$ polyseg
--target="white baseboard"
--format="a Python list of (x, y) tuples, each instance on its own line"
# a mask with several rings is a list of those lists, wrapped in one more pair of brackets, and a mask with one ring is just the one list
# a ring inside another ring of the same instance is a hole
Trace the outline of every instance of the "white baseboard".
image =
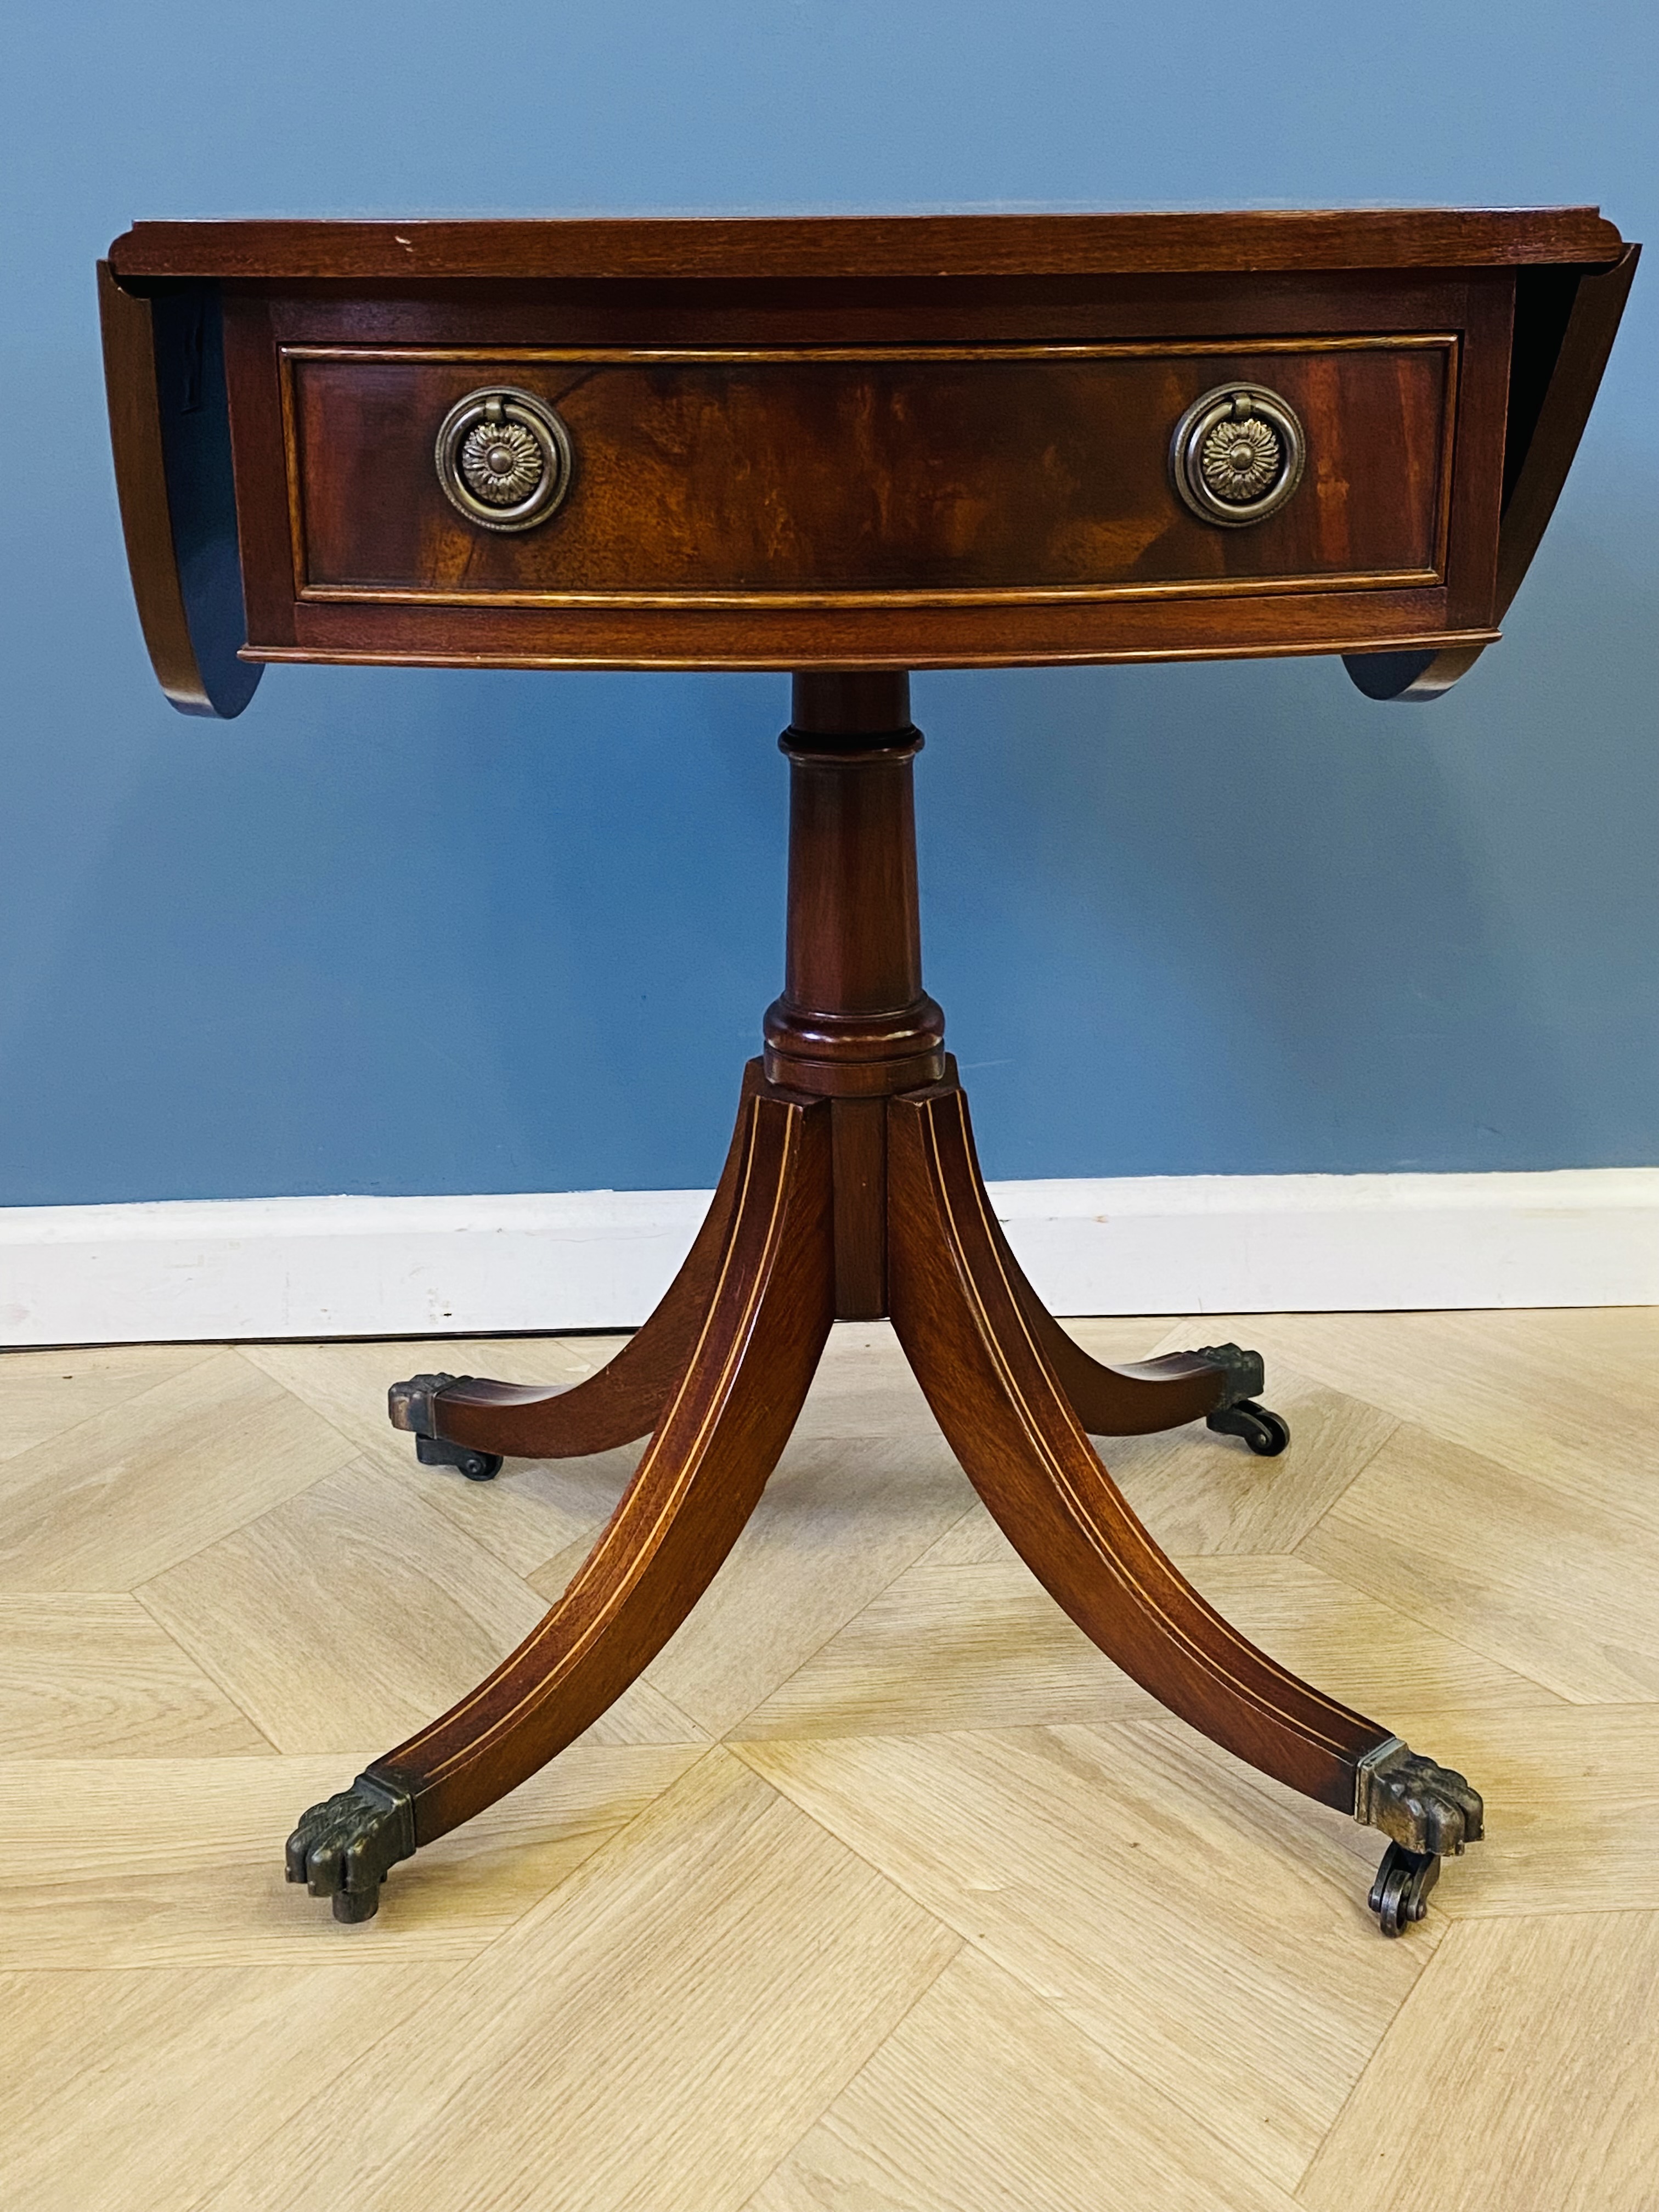
[[(708, 1192), (605, 1192), (464, 1197), (282, 1199), (0, 1209), (0, 1342), (12, 1346), (205, 1340), (470, 1334), (635, 1326), (646, 1316), (689, 1247)], [(990, 1188), (1015, 1249), (1052, 1309), (1061, 1314), (1181, 1314), (1659, 1304), (1659, 1167), (1527, 1173), (1164, 1177), (1001, 1182)]]

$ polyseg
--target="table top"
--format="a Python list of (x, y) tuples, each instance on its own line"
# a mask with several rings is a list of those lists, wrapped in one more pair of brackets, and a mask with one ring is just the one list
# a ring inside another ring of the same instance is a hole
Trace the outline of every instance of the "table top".
[(1623, 249), (1620, 232), (1592, 206), (1537, 209), (1383, 208), (1348, 210), (672, 217), (150, 222), (138, 223), (112, 246), (109, 262), (118, 280), (202, 277), (283, 281), (482, 277), (760, 279), (775, 277), (1066, 276), (1256, 270), (1444, 268), (1612, 263)]
[(1432, 696), (1492, 641), (1560, 491), (1617, 328), (1638, 253), (1594, 207), (1560, 208), (139, 222), (113, 243), (100, 279), (111, 418), (130, 563), (151, 655), (168, 696), (190, 712), (239, 712), (265, 660), (537, 667), (832, 668), (998, 665), (1293, 653), (1340, 654), (1373, 697)]

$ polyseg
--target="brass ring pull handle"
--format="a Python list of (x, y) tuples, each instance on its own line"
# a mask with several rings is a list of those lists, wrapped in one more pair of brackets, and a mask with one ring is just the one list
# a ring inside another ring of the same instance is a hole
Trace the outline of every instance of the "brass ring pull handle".
[(1286, 504), (1301, 480), (1306, 457), (1305, 438), (1297, 416), (1285, 398), (1258, 387), (1227, 384), (1204, 393), (1182, 416), (1171, 438), (1170, 468), (1176, 489), (1188, 507), (1201, 520), (1231, 528), (1262, 521)]
[(469, 393), (448, 410), (438, 432), (434, 457), (439, 482), (450, 503), (470, 522), (495, 532), (522, 532), (549, 519), (570, 489), (574, 457), (568, 428), (552, 408), (532, 394), (513, 387), (497, 387)]

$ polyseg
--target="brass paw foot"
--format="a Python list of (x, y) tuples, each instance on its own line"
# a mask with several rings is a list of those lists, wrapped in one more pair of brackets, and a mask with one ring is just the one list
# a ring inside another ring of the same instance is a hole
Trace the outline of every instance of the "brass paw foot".
[(452, 1443), (438, 1435), (435, 1400), (443, 1389), (473, 1379), (442, 1372), (419, 1375), (392, 1385), (388, 1392), (388, 1413), (392, 1426), (414, 1434), (417, 1461), (423, 1465), (453, 1467), (470, 1480), (493, 1480), (502, 1464), (501, 1456)]
[(1442, 1855), (1461, 1855), (1468, 1844), (1481, 1840), (1484, 1820), (1483, 1800), (1462, 1775), (1413, 1753), (1399, 1738), (1386, 1740), (1358, 1763), (1354, 1816), (1363, 1824), (1376, 1826), (1391, 1838), (1369, 1896), (1384, 1936), (1397, 1936), (1411, 1923), (1425, 1917), (1427, 1894), (1438, 1879)]
[(1283, 1418), (1258, 1402), (1266, 1379), (1261, 1354), (1230, 1343), (1197, 1348), (1193, 1355), (1224, 1370), (1227, 1389), (1220, 1404), (1206, 1417), (1206, 1425), (1212, 1431), (1240, 1437), (1255, 1456), (1277, 1456), (1287, 1448), (1291, 1432)]
[(1467, 1844), (1480, 1840), (1483, 1832), (1483, 1800), (1461, 1773), (1440, 1767), (1431, 1759), (1414, 1753), (1398, 1737), (1386, 1740), (1358, 1762), (1356, 1781), (1355, 1819), (1376, 1828), (1412, 1851), (1461, 1855)]
[(380, 1887), (392, 1864), (413, 1855), (416, 1848), (412, 1802), (407, 1792), (370, 1770), (345, 1790), (305, 1811), (286, 1845), (286, 1876), (289, 1882), (305, 1882), (312, 1896), (331, 1896), (334, 1917), (343, 1923), (367, 1920), (378, 1912)]

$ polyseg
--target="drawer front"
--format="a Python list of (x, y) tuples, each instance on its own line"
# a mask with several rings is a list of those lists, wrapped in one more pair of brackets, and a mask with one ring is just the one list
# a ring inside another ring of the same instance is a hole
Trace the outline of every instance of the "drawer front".
[[(1149, 345), (632, 349), (287, 346), (281, 356), (283, 421), (296, 590), (301, 599), (491, 606), (899, 606), (1426, 586), (1444, 577), (1459, 341), (1450, 334)], [(568, 489), (552, 514), (520, 532), (490, 529), (461, 514), (441, 483), (434, 451), (447, 416), (470, 394), (500, 386), (552, 409), (569, 437)], [(1278, 398), (1304, 433), (1306, 459), (1297, 489), (1266, 519), (1232, 527), (1200, 516), (1176, 491), (1170, 457), (1176, 424), (1205, 394), (1231, 383)]]

